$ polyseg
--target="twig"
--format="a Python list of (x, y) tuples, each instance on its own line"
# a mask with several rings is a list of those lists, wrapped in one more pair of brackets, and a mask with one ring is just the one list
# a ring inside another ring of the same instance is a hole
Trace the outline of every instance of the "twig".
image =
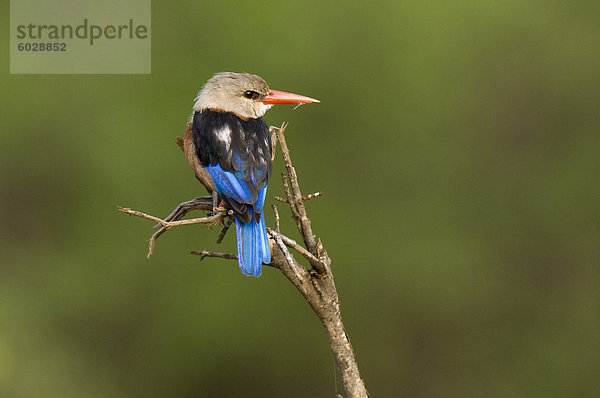
[(196, 210), (205, 210), (209, 211), (213, 209), (212, 202), (212, 197), (205, 196), (203, 197), (198, 197), (188, 201), (180, 203), (164, 220), (169, 221), (177, 220), (181, 218), (186, 214), (191, 211)]
[[(298, 215), (297, 223), (300, 223), (301, 227), (300, 232), (309, 251), (313, 252), (316, 248), (316, 240), (311, 227), (311, 222), (307, 215), (302, 199), (302, 194), (299, 185), (295, 168), (292, 163), (291, 158), (284, 133), (288, 123), (284, 123), (281, 128), (276, 130), (277, 137), (285, 163), (286, 169), (290, 184), (293, 202), (288, 196), (288, 202), (292, 211)], [(317, 270), (320, 272), (323, 270)]]
[(294, 275), (299, 283), (300, 283), (304, 280), (300, 274), (299, 269), (303, 269), (296, 262), (291, 254), (285, 245), (280, 235), (276, 234), (274, 238), (278, 247), (284, 255), (287, 264), (287, 268), (291, 270)]
[(275, 231), (280, 232), (280, 218), (278, 210), (276, 206), (277, 205), (272, 204), (271, 206), (274, 213), (275, 223), (275, 227), (276, 225)]
[(239, 257), (235, 254), (216, 252), (203, 250), (201, 251), (191, 251), (190, 254), (199, 255), (201, 262), (204, 258), (209, 257), (219, 258), (232, 259), (236, 259)]
[(269, 128), (269, 132), (271, 133), (272, 153), (271, 160), (274, 161), (275, 159), (276, 150), (277, 146), (277, 127), (271, 126)]
[[(165, 222), (177, 221), (183, 217), (189, 212), (195, 210), (212, 210), (213, 206), (212, 205), (213, 201), (212, 197), (198, 197), (191, 200), (181, 203), (163, 220), (153, 216), (150, 219), (159, 223), (156, 225), (161, 225), (161, 228), (154, 233), (149, 240), (149, 247), (147, 255), (149, 259), (153, 254), (156, 244), (157, 239), (170, 228), (163, 226)], [(125, 212), (125, 208), (119, 208), (119, 210), (132, 215), (138, 215), (135, 213), (146, 214), (128, 209)], [(149, 218), (147, 217), (140, 216), (144, 218)]]
[(317, 258), (303, 247), (299, 245), (296, 241), (282, 234), (267, 227), (267, 231), (272, 237), (276, 238), (280, 238), (284, 244), (288, 247), (293, 249), (307, 259), (313, 267), (317, 268), (318, 266), (323, 267), (323, 265), (318, 258)]
[(302, 201), (304, 201), (304, 202), (309, 200), (323, 196), (325, 194), (322, 192), (314, 192), (316, 193), (312, 193), (306, 196), (304, 196), (302, 197)]
[[(305, 196), (303, 196), (301, 200), (304, 202), (321, 196), (325, 194), (322, 192), (316, 192)], [(287, 199), (278, 196), (274, 196), (275, 200), (286, 203), (289, 203)]]
[(284, 189), (285, 194), (286, 192), (286, 198), (285, 202), (288, 203), (294, 220), (295, 220), (298, 230), (302, 233), (301, 217), (297, 210), (296, 206), (293, 205), (294, 201), (288, 181), (288, 176), (283, 170), (281, 173), (282, 182)]
[[(167, 221), (173, 221), (181, 219), (186, 214), (191, 211), (196, 210), (212, 210), (212, 199), (209, 197), (198, 197), (188, 201), (179, 204), (164, 220)], [(152, 254), (153, 250), (156, 240), (162, 234), (168, 230), (164, 227), (162, 227), (153, 234), (150, 240), (150, 250), (148, 254), (148, 259)]]
[(171, 228), (184, 225), (203, 224), (215, 225), (221, 221), (228, 213), (227, 209), (221, 208), (217, 208), (217, 213), (212, 216), (175, 221), (166, 221), (157, 217), (138, 211), (127, 208), (119, 208), (119, 211), (135, 216), (145, 218), (154, 221), (158, 223), (167, 230)]
[[(238, 258), (237, 254), (217, 252), (204, 250), (200, 250), (202, 251), (191, 251), (190, 254), (196, 255), (200, 256), (200, 261), (204, 260), (206, 257), (219, 258), (237, 260)], [(279, 268), (277, 264), (269, 263), (271, 264), (264, 264), (264, 262), (263, 265), (268, 266), (275, 268)]]

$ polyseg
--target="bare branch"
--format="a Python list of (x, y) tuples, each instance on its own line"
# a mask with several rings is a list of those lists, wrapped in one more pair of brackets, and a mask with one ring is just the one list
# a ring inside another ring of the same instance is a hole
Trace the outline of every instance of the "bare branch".
[(165, 223), (167, 223), (163, 220), (159, 218), (154, 216), (148, 215), (144, 213), (127, 208), (118, 207), (118, 210), (127, 214), (144, 218), (155, 221), (166, 228)]
[[(190, 254), (196, 255), (200, 256), (201, 261), (208, 257), (215, 258), (219, 258), (237, 260), (238, 258), (237, 254), (227, 253), (218, 252), (203, 250), (199, 251), (191, 251)], [(279, 268), (277, 264), (264, 264), (263, 262), (263, 265), (268, 266), (275, 268)]]
[(293, 257), (285, 245), (280, 235), (275, 235), (274, 238), (279, 248), (284, 255), (287, 264), (287, 268), (291, 270), (299, 284), (303, 281), (303, 278), (298, 270), (303, 269), (293, 258)]
[(302, 230), (301, 217), (297, 210), (296, 206), (293, 205), (294, 201), (288, 181), (288, 177), (285, 172), (282, 171), (281, 174), (282, 182), (287, 199), (284, 201), (289, 204), (290, 209), (292, 213), (293, 218), (296, 223), (296, 226), (302, 235)]
[(323, 196), (325, 194), (322, 192), (314, 192), (316, 193), (312, 193), (306, 196), (304, 196), (302, 197), (302, 201), (304, 201), (304, 202), (309, 200)]
[[(312, 232), (311, 221), (307, 215), (304, 202), (323, 195), (322, 191), (303, 196), (300, 189), (296, 172), (291, 160), (284, 134), (287, 124), (285, 123), (279, 128), (271, 126), (270, 131), (273, 135), (273, 159), (275, 155), (276, 142), (279, 141), (286, 169), (281, 175), (286, 198), (276, 197), (274, 199), (288, 204), (297, 227), (304, 241), (304, 246), (280, 232), (280, 215), (276, 206), (272, 205), (275, 218), (275, 230), (267, 228), (269, 234), (275, 243), (272, 247), (272, 262), (266, 265), (278, 268), (283, 274), (297, 289), (307, 301), (319, 318), (326, 331), (331, 349), (348, 398), (363, 398), (368, 396), (365, 384), (360, 375), (353, 349), (342, 321), (339, 300), (331, 270), (331, 261), (321, 241)], [(150, 240), (148, 257), (152, 255), (157, 238), (169, 229), (176, 226), (202, 223), (211, 226), (223, 221), (225, 217), (232, 215), (231, 211), (220, 208), (213, 209), (213, 197), (200, 197), (178, 205), (168, 217), (163, 219), (130, 209), (120, 208), (122, 212), (156, 221), (160, 227), (152, 236)], [(238, 259), (236, 254), (215, 252), (203, 250), (190, 252), (200, 256), (201, 260), (207, 257)], [(193, 210), (213, 210), (215, 214), (200, 218), (181, 220), (184, 215)], [(309, 270), (298, 263), (289, 249), (293, 250), (303, 256), (313, 267)], [(219, 243), (232, 221), (230, 217), (218, 239)]]
[[(343, 325), (338, 296), (330, 266), (331, 260), (323, 246), (321, 240), (316, 238), (312, 231), (311, 222), (307, 215), (304, 202), (310, 198), (320, 196), (315, 194), (306, 196), (302, 196), (295, 169), (292, 163), (291, 158), (284, 134), (287, 124), (284, 123), (279, 129), (274, 129), (280, 145), (286, 168), (286, 173), (282, 173), (282, 180), (287, 201), (298, 229), (311, 256), (305, 256), (311, 263), (316, 272), (308, 272), (302, 267), (299, 272), (291, 272), (290, 267), (279, 267), (283, 273), (305, 298), (317, 315), (326, 329), (330, 345), (348, 397), (368, 397), (368, 393), (364, 382), (360, 375), (352, 346)], [(287, 247), (283, 246), (283, 235), (275, 233), (274, 236), (280, 250), (285, 256), (290, 264)], [(295, 246), (301, 247), (295, 242), (288, 242), (299, 252)], [(303, 277), (297, 280), (299, 274)]]
[(219, 258), (230, 259), (236, 259), (237, 261), (238, 256), (235, 254), (216, 252), (203, 250), (201, 251), (191, 251), (190, 254), (199, 255), (201, 262), (204, 258), (209, 257)]
[(135, 216), (145, 218), (154, 221), (158, 223), (167, 230), (171, 228), (184, 225), (203, 224), (207, 224), (212, 227), (222, 221), (225, 216), (228, 215), (228, 210), (223, 208), (217, 208), (217, 213), (212, 216), (190, 219), (175, 221), (166, 221), (157, 217), (138, 211), (127, 208), (119, 208), (119, 211)]
[[(302, 201), (307, 201), (321, 196), (325, 194), (322, 192), (316, 192), (302, 197)], [(284, 198), (278, 196), (274, 196), (275, 200), (286, 203), (288, 203), (288, 200)]]
[[(212, 210), (213, 206), (213, 201), (211, 197), (205, 197), (198, 197), (188, 201), (180, 203), (164, 220), (167, 221), (172, 221), (179, 220), (189, 212), (195, 210)], [(156, 243), (156, 241), (168, 228), (162, 227), (152, 235), (149, 241), (149, 250), (147, 256), (148, 259), (152, 256)]]
[(276, 228), (274, 229), (278, 232), (280, 232), (280, 218), (278, 210), (276, 206), (277, 205), (272, 204), (271, 206), (274, 213), (275, 222)]
[(206, 196), (198, 197), (188, 201), (180, 203), (164, 220), (167, 221), (171, 221), (180, 219), (186, 214), (191, 211), (196, 210), (202, 210), (211, 211), (213, 207), (212, 203), (212, 197)]
[(275, 130), (277, 128), (272, 126), (270, 128), (271, 135), (272, 149), (272, 159), (270, 160), (274, 161), (275, 159), (277, 144), (277, 134)]
[(296, 241), (282, 234), (267, 227), (267, 231), (272, 237), (276, 238), (280, 238), (286, 246), (295, 250), (300, 254), (306, 258), (314, 268), (318, 270), (321, 269), (323, 273), (324, 266), (319, 259), (309, 252), (303, 247), (299, 245)]
[[(195, 210), (212, 210), (213, 197), (198, 197), (196, 198), (179, 204), (164, 220), (154, 216), (149, 215), (145, 213), (133, 210), (129, 208), (123, 208), (119, 207), (119, 211), (132, 215), (152, 220), (162, 227), (154, 233), (149, 240), (149, 249), (147, 254), (147, 258), (150, 258), (153, 254), (156, 244), (156, 240), (165, 232), (169, 229), (175, 226), (199, 223), (203, 223), (207, 224), (211, 227), (218, 223), (218, 219), (224, 217), (218, 213), (211, 217), (206, 217), (198, 219), (186, 220), (186, 223), (178, 224), (174, 223), (183, 217), (189, 212)], [(197, 220), (210, 220), (205, 222)], [(197, 222), (188, 222), (195, 220)]]
[(290, 185), (291, 191), (287, 198), (297, 223), (301, 225), (300, 232), (309, 251), (313, 252), (316, 248), (316, 240), (311, 227), (311, 222), (307, 215), (302, 199), (303, 198), (298, 181), (297, 175), (294, 167), (292, 163), (291, 158), (284, 133), (287, 126), (285, 122), (280, 129), (275, 130), (284, 160)]

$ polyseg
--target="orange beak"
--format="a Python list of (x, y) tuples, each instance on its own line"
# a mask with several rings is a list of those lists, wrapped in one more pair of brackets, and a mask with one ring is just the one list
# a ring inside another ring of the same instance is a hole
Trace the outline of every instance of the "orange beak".
[(272, 92), (261, 100), (264, 104), (298, 104), (317, 103), (321, 102), (319, 100), (304, 96), (291, 93), (274, 90), (270, 90)]

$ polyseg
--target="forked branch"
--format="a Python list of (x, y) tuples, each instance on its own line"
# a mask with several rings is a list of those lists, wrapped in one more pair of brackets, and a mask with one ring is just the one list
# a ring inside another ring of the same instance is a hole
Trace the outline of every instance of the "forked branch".
[[(319, 192), (303, 196), (300, 187), (297, 174), (292, 162), (284, 134), (287, 124), (284, 123), (280, 128), (271, 127), (274, 149), (279, 142), (286, 169), (281, 175), (286, 198), (275, 198), (289, 205), (291, 213), (304, 242), (304, 246), (281, 233), (279, 225), (279, 212), (273, 204), (272, 208), (275, 216), (275, 229), (267, 228), (268, 234), (274, 243), (272, 247), (272, 261), (268, 265), (279, 269), (304, 297), (317, 315), (325, 328), (331, 349), (348, 398), (363, 398), (369, 396), (364, 382), (360, 375), (352, 346), (344, 327), (341, 316), (339, 300), (331, 270), (331, 261), (321, 241), (313, 233), (310, 219), (307, 214), (304, 202), (323, 195)], [(158, 237), (169, 229), (177, 226), (202, 223), (210, 227), (222, 222), (231, 215), (230, 211), (221, 208), (212, 209), (212, 197), (200, 197), (180, 204), (164, 219), (126, 208), (118, 209), (126, 213), (156, 221), (160, 227), (150, 238), (148, 257), (152, 255)], [(202, 259), (209, 257), (237, 259), (237, 255), (203, 250), (191, 252)], [(213, 215), (194, 219), (180, 220), (191, 210), (214, 211)], [(297, 261), (292, 253), (297, 253), (309, 263), (306, 267)]]

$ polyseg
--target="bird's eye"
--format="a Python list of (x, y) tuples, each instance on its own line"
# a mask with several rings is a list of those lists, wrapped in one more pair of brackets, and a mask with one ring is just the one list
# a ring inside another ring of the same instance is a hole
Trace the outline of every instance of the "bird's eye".
[(253, 100), (255, 100), (259, 98), (260, 96), (258, 92), (251, 90), (247, 90), (249, 91), (245, 91), (243, 95), (247, 98)]

